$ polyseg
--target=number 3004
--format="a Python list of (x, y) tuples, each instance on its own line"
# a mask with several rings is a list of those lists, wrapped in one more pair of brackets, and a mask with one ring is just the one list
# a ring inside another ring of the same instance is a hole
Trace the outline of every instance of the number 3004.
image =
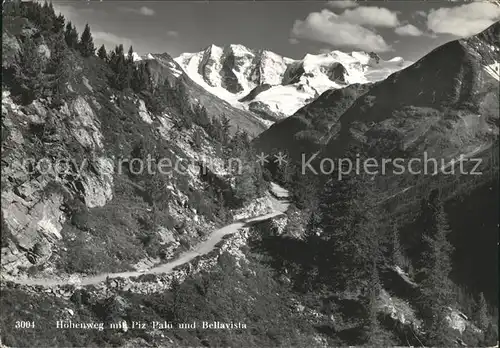
[(16, 321), (15, 324), (15, 328), (18, 329), (35, 328), (35, 324), (34, 321)]

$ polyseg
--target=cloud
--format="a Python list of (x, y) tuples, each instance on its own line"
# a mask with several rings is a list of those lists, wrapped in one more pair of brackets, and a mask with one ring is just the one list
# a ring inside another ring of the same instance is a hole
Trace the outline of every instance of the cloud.
[(340, 17), (347, 22), (354, 24), (364, 25), (376, 27), (388, 27), (390, 28), (398, 26), (399, 24), (397, 13), (390, 10), (386, 8), (376, 7), (370, 7), (362, 6), (352, 10), (348, 9), (343, 12)]
[(149, 16), (151, 16), (155, 14), (155, 12), (154, 10), (144, 6), (140, 8), (139, 11), (142, 15)]
[(141, 6), (143, 7), (137, 8), (121, 7), (120, 10), (124, 12), (128, 12), (138, 14), (145, 16), (153, 16), (155, 13), (156, 12), (152, 9), (145, 6)]
[(337, 1), (328, 1), (327, 6), (334, 8), (340, 8), (342, 9), (356, 7), (358, 6), (358, 3), (356, 1), (350, 0), (339, 0)]
[(103, 44), (107, 47), (113, 48), (117, 45), (118, 45), (122, 44), (125, 48), (132, 46), (132, 42), (129, 38), (121, 37), (109, 32), (99, 31), (94, 32), (93, 30), (92, 35), (94, 39), (98, 45), (99, 47), (102, 43)]
[(177, 31), (173, 30), (170, 30), (166, 32), (167, 36), (171, 37), (176, 38), (180, 35), (179, 34)]
[(490, 2), (475, 2), (449, 8), (440, 8), (429, 12), (427, 16), (427, 27), (435, 33), (444, 34), (450, 34), (461, 37), (465, 37), (473, 35), (485, 29), (500, 19), (500, 6)]
[(419, 10), (421, 11), (416, 11), (415, 13), (415, 17), (416, 16), (425, 17), (423, 18), (427, 17), (427, 13), (425, 11)]
[(289, 43), (294, 45), (299, 43), (299, 40), (297, 38), (291, 37), (293, 38), (289, 38)]
[(308, 15), (305, 20), (296, 20), (291, 31), (291, 37), (297, 39), (305, 39), (330, 44), (334, 46), (343, 46), (367, 51), (382, 52), (390, 51), (391, 47), (385, 42), (384, 38), (371, 30), (364, 27), (358, 24), (347, 22), (341, 15), (337, 15), (329, 10), (325, 9), (320, 12), (313, 12)]
[(54, 7), (56, 14), (63, 14), (66, 20), (73, 22), (83, 18), (81, 18), (81, 15), (84, 11), (87, 14), (94, 12), (94, 9), (92, 8), (79, 9), (79, 10), (75, 9), (73, 6), (69, 5), (63, 5), (55, 3)]
[(395, 33), (401, 36), (421, 36), (424, 34), (423, 33), (420, 29), (415, 26), (411, 24), (406, 24), (395, 29)]

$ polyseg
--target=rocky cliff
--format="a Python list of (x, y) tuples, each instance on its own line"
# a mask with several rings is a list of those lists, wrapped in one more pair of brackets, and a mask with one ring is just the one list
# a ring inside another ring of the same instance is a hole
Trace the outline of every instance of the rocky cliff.
[[(171, 90), (164, 93), (170, 104), (159, 110), (152, 107), (151, 95), (134, 93), (131, 89), (117, 90), (110, 86), (111, 69), (97, 57), (82, 58), (75, 50), (66, 49), (70, 73), (64, 88), (64, 99), (57, 103), (51, 94), (22, 103), (15, 91), (12, 71), (16, 71), (21, 47), (28, 36), (36, 37), (39, 59), (49, 59), (53, 45), (50, 34), (40, 32), (30, 21), (24, 21), (21, 29), (11, 24), (19, 19), (6, 17), (10, 24), (3, 32), (6, 55), (3, 64), (5, 78), (2, 91), (2, 272), (14, 276), (28, 272), (32, 275), (75, 273), (98, 273), (107, 270), (131, 269), (170, 258), (203, 238), (216, 226), (231, 220), (231, 208), (225, 207), (221, 197), (231, 195), (231, 174), (226, 170), (223, 157), (224, 145), (207, 133), (206, 129), (195, 123), (180, 129), (179, 122), (199, 104), (207, 103), (208, 121), (232, 110), (230, 106), (206, 93), (190, 89), (190, 81), (168, 55), (149, 56), (135, 64), (148, 64), (153, 84), (157, 86), (183, 83), (188, 111), (181, 112), (173, 101), (180, 98)], [(232, 120), (233, 131), (246, 120), (250, 134), (258, 123), (240, 110)], [(219, 184), (207, 183), (202, 167), (207, 168)], [(169, 160), (163, 174), (155, 165), (159, 159)], [(153, 162), (151, 173), (144, 162), (149, 160)], [(132, 164), (133, 160), (144, 165), (138, 170)], [(50, 82), (51, 76), (43, 72), (43, 78)]]

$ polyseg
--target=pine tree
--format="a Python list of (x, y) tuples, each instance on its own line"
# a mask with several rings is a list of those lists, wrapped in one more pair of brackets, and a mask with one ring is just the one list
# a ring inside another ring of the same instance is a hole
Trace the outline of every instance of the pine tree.
[(367, 345), (374, 346), (387, 346), (386, 342), (384, 342), (383, 331), (378, 319), (378, 299), (381, 290), (381, 286), (376, 262), (373, 262), (372, 266), (372, 270), (366, 293), (364, 308), (366, 314), (364, 326), (365, 341)]
[(128, 82), (128, 86), (132, 88), (132, 83), (134, 76), (134, 74), (137, 69), (134, 63), (134, 53), (133, 48), (134, 47), (130, 46), (126, 57), (127, 75)]
[(123, 45), (119, 45), (114, 47), (116, 48), (111, 52), (110, 57), (110, 64), (112, 69), (116, 71), (118, 66), (120, 65), (119, 62), (119, 61), (123, 59), (124, 61), (124, 56)]
[(3, 1), (2, 10), (2, 15), (6, 16), (19, 17), (23, 16), (24, 12), (20, 1), (16, 0), (17, 1)]
[(189, 123), (191, 122), (192, 110), (190, 101), (184, 83), (180, 80), (175, 86), (175, 90), (178, 103), (178, 107), (181, 114), (185, 120)]
[(172, 303), (172, 311), (175, 319), (181, 321), (181, 318), (182, 319), (178, 313), (181, 309), (179, 305), (180, 304), (181, 290), (181, 285), (179, 281), (176, 277), (174, 277), (171, 283), (171, 288), (170, 290), (173, 296)]
[[(250, 153), (251, 147), (248, 134), (244, 131), (238, 130), (232, 139), (226, 143), (229, 149), (231, 157), (235, 157), (243, 159), (250, 159), (252, 154)], [(221, 125), (222, 131), (220, 136), (225, 137), (224, 130), (224, 125)]]
[(202, 132), (198, 129), (194, 132), (193, 139), (193, 143), (195, 150), (201, 151), (203, 142), (203, 137)]
[(205, 107), (199, 103), (195, 108), (195, 122), (199, 125), (204, 128), (207, 128), (210, 124), (210, 119), (209, 119), (207, 111)]
[(26, 3), (26, 17), (31, 20), (35, 23), (39, 24), (41, 21), (41, 15), (42, 7), (40, 3), (34, 2), (30, 2), (32, 3)]
[(166, 174), (158, 173), (147, 176), (145, 188), (151, 203), (158, 212), (164, 210), (168, 208), (168, 204), (172, 197), (172, 193), (168, 188), (170, 181)]
[(189, 129), (192, 127), (193, 119), (193, 112), (190, 100), (187, 92), (186, 87), (182, 81), (178, 81), (175, 86), (175, 95), (176, 103), (180, 113), (180, 117), (177, 121), (177, 127), (180, 129)]
[(489, 323), (488, 312), (488, 308), (486, 300), (482, 291), (479, 295), (479, 298), (474, 313), (474, 319), (476, 323), (476, 324), (481, 330), (485, 331), (487, 328)]
[(125, 58), (124, 54), (123, 45), (116, 46), (114, 51), (111, 55), (110, 60), (110, 66), (113, 72), (113, 75), (111, 79), (111, 83), (116, 89), (123, 90), (129, 87), (129, 80), (128, 69)]
[(151, 75), (150, 64), (147, 60), (143, 65), (141, 74), (142, 88), (149, 91), (152, 91), (154, 98), (158, 103), (160, 108), (159, 112), (162, 112), (167, 106), (171, 106), (173, 92), (168, 79), (166, 77), (162, 82), (158, 81), (155, 86)]
[(107, 62), (108, 58), (107, 54), (104, 43), (99, 49), (97, 53), (98, 57), (104, 61)]
[(220, 120), (216, 117), (215, 117), (211, 119), (210, 127), (209, 125), (208, 130), (208, 132), (212, 138), (221, 143), (223, 138), (222, 133), (222, 128), (220, 122)]
[[(149, 63), (147, 62), (144, 64), (139, 64), (135, 70), (134, 68), (131, 84), (132, 89), (137, 93), (144, 91), (150, 91), (152, 88), (149, 69), (148, 67)], [(162, 97), (162, 95), (168, 93), (164, 90), (160, 91), (158, 87), (153, 94), (153, 98)]]
[(321, 221), (321, 217), (317, 209), (311, 209), (305, 228), (304, 237), (305, 244), (304, 261), (300, 273), (299, 278), (301, 281), (297, 283), (301, 285), (302, 291), (306, 292), (313, 291), (315, 285), (319, 277), (319, 272), (318, 267), (320, 260), (324, 259), (324, 255), (330, 253), (324, 250), (320, 234), (321, 230), (320, 225)]
[[(376, 189), (368, 176), (351, 173), (339, 180), (336, 172), (320, 192), (318, 207), (321, 221), (320, 225), (323, 229), (322, 237), (326, 242), (330, 251), (321, 262), (320, 273), (338, 291), (347, 291), (365, 286), (368, 281), (372, 262), (378, 262), (382, 257), (382, 253), (378, 221), (378, 213), (376, 207)], [(353, 147), (347, 151), (346, 157), (354, 161), (355, 153), (360, 151)]]
[(116, 54), (116, 48), (115, 46), (115, 50), (111, 50), (108, 54), (108, 62), (110, 65), (111, 69), (113, 69), (113, 64), (116, 60), (117, 59)]
[[(277, 163), (275, 174), (275, 179), (285, 187), (290, 189), (293, 178), (293, 174), (296, 172), (293, 167), (292, 163), (282, 162), (284, 163)], [(287, 151), (281, 151), (278, 153), (273, 154), (273, 156), (277, 156), (282, 155), (285, 161), (289, 162), (289, 155)]]
[(251, 168), (248, 166), (244, 166), (241, 171), (240, 175), (236, 176), (235, 183), (235, 198), (239, 200), (242, 204), (252, 199), (256, 196), (256, 189), (254, 183), (253, 177), (251, 172)]
[(59, 14), (54, 21), (53, 26), (53, 30), (56, 34), (57, 33), (63, 32), (65, 24), (65, 17), (61, 14)]
[(395, 222), (392, 226), (392, 261), (395, 266), (403, 267), (403, 257), (400, 242), (399, 232), (398, 227), (396, 223)]
[[(251, 165), (251, 168), (253, 168), (253, 174), (254, 182), (256, 190), (256, 195), (259, 197), (265, 195), (266, 192), (268, 192), (269, 186), (268, 182), (264, 179), (264, 175), (262, 166), (257, 165)], [(254, 164), (253, 159), (256, 158), (256, 154), (254, 153), (253, 148), (250, 148), (250, 152), (248, 161), (252, 164)]]
[(22, 98), (24, 103), (29, 103), (35, 99), (39, 98), (44, 92), (47, 85), (44, 74), (45, 66), (38, 52), (36, 43), (28, 36), (24, 41), (20, 51), (16, 58), (15, 71), (15, 79), (18, 91)]
[(496, 345), (498, 342), (498, 328), (494, 323), (490, 322), (485, 332), (484, 337), (482, 344), (482, 346), (490, 347)]
[(316, 205), (316, 209), (311, 209), (309, 217), (307, 221), (305, 232), (306, 241), (313, 240), (317, 240), (321, 232), (320, 223), (321, 225), (321, 217)]
[(228, 144), (230, 139), (230, 119), (224, 114), (223, 113), (221, 117), (221, 122), (222, 138), (221, 140), (224, 145)]
[(73, 23), (69, 22), (66, 25), (64, 38), (65, 38), (66, 43), (69, 48), (76, 49), (78, 46), (78, 33), (76, 29), (72, 24)]
[(79, 46), (79, 50), (83, 57), (89, 57), (93, 55), (94, 55), (95, 51), (93, 40), (90, 29), (90, 27), (87, 23), (81, 37), (78, 46)]
[[(450, 256), (453, 249), (447, 238), (449, 232), (449, 228), (445, 212), (443, 203), (438, 200), (434, 203), (429, 204), (429, 209), (432, 210), (435, 224), (433, 228), (427, 228), (423, 237), (424, 251), (421, 257), (424, 261), (419, 263), (424, 266), (419, 270), (419, 275), (421, 291), (420, 305), (422, 313), (422, 317), (426, 319), (426, 323), (428, 338), (428, 343), (432, 345), (445, 346), (449, 344), (449, 339), (446, 334), (447, 323), (446, 320), (448, 307), (452, 300), (452, 286), (449, 275), (452, 270)], [(431, 199), (435, 202), (435, 195)]]
[(54, 10), (51, 3), (49, 6), (49, 3), (45, 1), (43, 6), (42, 7), (39, 11), (39, 22), (40, 26), (43, 31), (52, 31), (53, 29)]
[(50, 75), (50, 79), (52, 87), (52, 96), (54, 105), (59, 105), (62, 101), (66, 92), (66, 85), (69, 80), (71, 71), (68, 58), (67, 47), (63, 38), (62, 32), (57, 38), (51, 56), (47, 71)]
[(48, 3), (46, 11), (47, 11), (47, 15), (54, 21), (57, 17), (55, 13), (55, 12), (52, 1), (48, 2)]
[(320, 262), (319, 268), (320, 276), (333, 286), (338, 290), (344, 290), (347, 286), (348, 280), (353, 278), (351, 270), (358, 266), (354, 263), (355, 251), (355, 242), (351, 232), (355, 230), (354, 216), (355, 212), (352, 198), (355, 194), (356, 189), (352, 181), (344, 180), (340, 181), (335, 178), (331, 178), (324, 186), (319, 199), (319, 211), (321, 218), (320, 226), (324, 229), (322, 237), (329, 246), (331, 253), (324, 255), (325, 259)]
[(303, 174), (300, 167), (294, 166), (291, 176), (291, 183), (292, 193), (295, 201), (297, 205), (301, 208), (309, 211), (315, 204), (317, 196), (317, 188), (319, 184), (317, 176), (309, 172)]
[(128, 51), (127, 58), (127, 64), (128, 64), (132, 65), (134, 62), (134, 57), (133, 52), (134, 54), (133, 48), (134, 47), (130, 46)]

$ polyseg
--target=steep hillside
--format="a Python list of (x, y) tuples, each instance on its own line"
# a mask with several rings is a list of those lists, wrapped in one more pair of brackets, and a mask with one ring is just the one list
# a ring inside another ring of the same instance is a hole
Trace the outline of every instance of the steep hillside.
[[(458, 156), (460, 150), (465, 154), (474, 150), (475, 146), (483, 147), (476, 140), (486, 146), (485, 139), (494, 139), (498, 133), (498, 100), (495, 96), (498, 91), (498, 64), (500, 57), (498, 45), (498, 23), (482, 33), (465, 40), (453, 41), (438, 48), (411, 66), (390, 76), (385, 80), (374, 84), (354, 85), (325, 92), (313, 102), (299, 110), (292, 116), (275, 124), (253, 141), (258, 149), (268, 152), (274, 149), (287, 151), (293, 158), (300, 159), (302, 153), (310, 154), (319, 150), (321, 144), (330, 143), (324, 151), (324, 156), (339, 157), (355, 137), (375, 147), (377, 141), (392, 140), (395, 148), (406, 151), (418, 147), (419, 140), (425, 141), (426, 145), (421, 144), (419, 152), (433, 147), (427, 143), (435, 136), (427, 132), (442, 134), (438, 138), (446, 138), (454, 149), (451, 153), (438, 153), (449, 157)], [(388, 138), (381, 135), (385, 133), (392, 135)], [(443, 132), (444, 128), (454, 130)]]
[[(337, 158), (342, 156), (350, 145), (354, 143), (366, 144), (376, 157), (395, 158), (404, 154), (404, 158), (421, 158), (425, 154), (446, 164), (462, 155), (469, 158), (491, 147), (498, 138), (499, 126), (498, 108), (499, 78), (489, 70), (492, 65), (498, 66), (500, 43), (498, 33), (500, 24), (497, 23), (478, 35), (470, 38), (450, 42), (436, 49), (411, 66), (393, 75), (373, 87), (353, 104), (339, 119), (338, 131), (324, 148), (319, 157)], [(409, 177), (398, 176), (386, 180), (398, 180), (400, 184), (388, 187), (407, 187), (412, 184), (404, 181)]]
[(148, 59), (142, 59), (142, 63), (148, 62), (153, 78), (156, 83), (160, 80), (168, 79), (171, 84), (178, 83), (183, 83), (193, 105), (199, 104), (205, 107), (210, 118), (214, 117), (219, 118), (223, 115), (230, 116), (231, 130), (233, 135), (237, 129), (246, 131), (252, 138), (259, 134), (267, 128), (267, 124), (250, 112), (235, 107), (226, 101), (204, 89), (187, 75), (176, 61), (167, 53), (150, 55)]
[(208, 91), (227, 101), (235, 107), (251, 111), (265, 119), (273, 121), (289, 116), (327, 90), (334, 88), (341, 88), (349, 84), (364, 83), (381, 80), (408, 64), (399, 57), (384, 62), (375, 53), (355, 52), (349, 54), (338, 51), (316, 55), (308, 54), (301, 60), (293, 60), (266, 50), (253, 50), (241, 45), (230, 45), (223, 47), (212, 45), (200, 52), (183, 54), (175, 59), (193, 80)]
[[(497, 290), (494, 261), (499, 256), (494, 241), (498, 224), (496, 205), (490, 203), (498, 190), (499, 92), (499, 77), (495, 71), (500, 59), (499, 22), (472, 37), (447, 43), (431, 52), (411, 66), (377, 83), (327, 92), (291, 117), (275, 124), (253, 141), (257, 149), (269, 153), (285, 151), (293, 161), (284, 165), (267, 164), (274, 178), (290, 189), (299, 209), (289, 212), (289, 221), (281, 235), (263, 240), (261, 247), (273, 256), (278, 272), (290, 271), (300, 289), (316, 299), (316, 303), (334, 302), (334, 315), (345, 311), (344, 321), (363, 311), (376, 311), (387, 305), (392, 319), (415, 326), (411, 330), (422, 344), (442, 346), (484, 344), (482, 340), (496, 330), (497, 302), (493, 295)], [(335, 333), (355, 344), (366, 328), (363, 323), (341, 322), (347, 325)], [(477, 320), (477, 301), (481, 302), (491, 319)], [(390, 331), (397, 336), (406, 337), (402, 327)], [(379, 340), (387, 339), (382, 330), (377, 332)], [(381, 288), (377, 296), (371, 292), (374, 286)], [(325, 287), (333, 292), (320, 296)], [(457, 309), (468, 315), (450, 314)], [(482, 211), (472, 216), (473, 206)], [(478, 201), (488, 204), (488, 208), (478, 206)], [(323, 127), (314, 122), (326, 121)], [(305, 140), (301, 135), (311, 133)], [(472, 318), (473, 324), (464, 322)]]
[(352, 104), (372, 87), (372, 84), (353, 84), (343, 88), (328, 90), (311, 103), (301, 108), (293, 115), (274, 124), (267, 130), (258, 136), (253, 142), (254, 146), (260, 151), (267, 153), (280, 151), (285, 152), (292, 158), (296, 160), (300, 160), (302, 155), (311, 155), (318, 151), (329, 141), (330, 137), (337, 132), (339, 126), (338, 121), (341, 116)]
[[(118, 47), (104, 59), (84, 50), (85, 44), (76, 44), (55, 25), (59, 22), (49, 5), (28, 4), (14, 5), (4, 18), (3, 37), (8, 53), (3, 62), (2, 113), (2, 272), (11, 276), (30, 276), (100, 273), (104, 271), (137, 269), (169, 259), (202, 239), (216, 227), (232, 219), (232, 212), (261, 195), (266, 188), (254, 189), (254, 180), (263, 180), (257, 172), (253, 177), (242, 178), (224, 164), (224, 156), (250, 157), (247, 133), (231, 131), (229, 125), (219, 122), (220, 111), (228, 112), (232, 116), (232, 108), (224, 102), (210, 97), (199, 102), (206, 94), (191, 94), (189, 82), (167, 54), (137, 63), (123, 55), (123, 47)], [(233, 126), (244, 128), (237, 120), (244, 112), (234, 113)], [(265, 210), (265, 202), (254, 203), (254, 211)], [(47, 23), (40, 25), (40, 12), (47, 16)], [(251, 184), (252, 190), (238, 190)], [(203, 109), (203, 101), (212, 106)]]

